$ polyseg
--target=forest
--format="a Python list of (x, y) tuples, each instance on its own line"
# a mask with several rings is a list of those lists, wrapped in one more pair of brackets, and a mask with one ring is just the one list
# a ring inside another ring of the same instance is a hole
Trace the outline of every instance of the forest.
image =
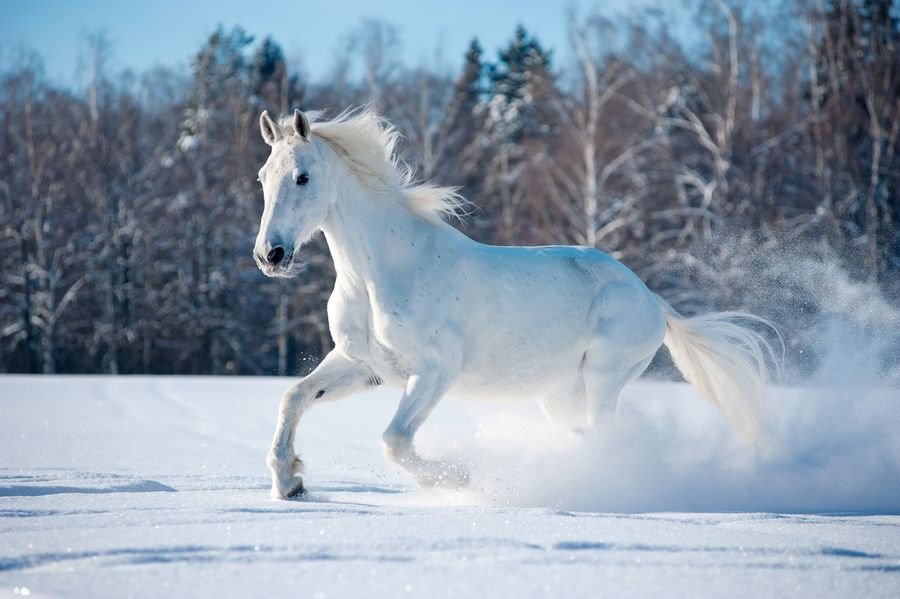
[(324, 110), (332, 117), (350, 107), (372, 106), (403, 133), (402, 154), (421, 179), (454, 186), (474, 205), (468, 216), (452, 224), (480, 242), (499, 244), (573, 244), (595, 246), (627, 264), (653, 289), (687, 314), (713, 309), (743, 309), (773, 320), (784, 336), (788, 366), (799, 373), (815, 370), (826, 358), (818, 348), (824, 314), (840, 313), (844, 325), (888, 341), (881, 359), (898, 371), (900, 280), (900, 7), (888, 0), (794, 2), (774, 8), (726, 0), (690, 2), (694, 32), (688, 40), (671, 33), (662, 14), (649, 10), (624, 19), (568, 8), (568, 50), (549, 48), (512, 21), (507, 45), (484, 49), (476, 38), (456, 52), (462, 67), (411, 67), (400, 61), (398, 28), (383, 20), (363, 19), (337, 45), (329, 76), (312, 82), (272, 38), (258, 39), (240, 27), (219, 26), (190, 59), (189, 71), (166, 67), (140, 73), (109, 69), (114, 50), (103, 32), (84, 35), (84, 86), (63, 87), (44, 76), (40, 57), (24, 49), (0, 54), (0, 372), (291, 375), (306, 372), (331, 347), (324, 307), (335, 277), (327, 249), (320, 236), (306, 248), (307, 269), (295, 280), (267, 279), (250, 256), (263, 205), (256, 173), (268, 154), (257, 125), (260, 111)]

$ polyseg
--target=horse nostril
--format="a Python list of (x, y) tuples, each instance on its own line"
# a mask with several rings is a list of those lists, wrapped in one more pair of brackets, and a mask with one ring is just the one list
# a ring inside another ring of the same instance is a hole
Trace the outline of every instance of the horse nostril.
[(284, 247), (278, 246), (270, 251), (267, 255), (266, 258), (269, 264), (274, 266), (279, 264), (283, 259), (285, 255)]

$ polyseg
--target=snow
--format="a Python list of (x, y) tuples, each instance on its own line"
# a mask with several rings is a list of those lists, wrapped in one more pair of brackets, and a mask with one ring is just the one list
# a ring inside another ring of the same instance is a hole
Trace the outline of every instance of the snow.
[(900, 585), (900, 396), (896, 390), (829, 387), (777, 390), (768, 407), (770, 433), (755, 450), (734, 441), (722, 420), (684, 384), (640, 382), (625, 389), (615, 430), (599, 441), (548, 429), (535, 405), (442, 402), (419, 434), (423, 454), (462, 461), (472, 470), (472, 485), (464, 491), (420, 490), (381, 453), (380, 434), (396, 406), (398, 391), (383, 388), (339, 403), (319, 405), (301, 422), (300, 443), (310, 495), (303, 501), (270, 501), (264, 458), (272, 435), (278, 398), (290, 381), (276, 378), (80, 377), (4, 376), (0, 386), (0, 596), (257, 596), (277, 593), (303, 597), (389, 597), (804, 596), (898, 597)]

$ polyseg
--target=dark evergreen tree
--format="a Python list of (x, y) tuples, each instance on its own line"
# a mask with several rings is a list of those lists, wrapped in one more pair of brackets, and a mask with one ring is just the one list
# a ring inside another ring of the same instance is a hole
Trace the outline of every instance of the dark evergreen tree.
[(465, 61), (462, 72), (454, 84), (454, 101), (460, 115), (471, 116), (474, 112), (484, 93), (484, 65), (482, 60), (483, 50), (477, 38), (473, 38), (465, 55)]
[(476, 149), (477, 139), (483, 124), (483, 119), (479, 109), (484, 93), (484, 66), (482, 62), (482, 49), (477, 39), (472, 39), (465, 55), (465, 61), (462, 71), (453, 86), (453, 95), (448, 108), (444, 125), (448, 131), (445, 153), (453, 162), (458, 177), (467, 180), (454, 183), (471, 185), (476, 165), (471, 160)]
[[(453, 94), (448, 107), (446, 117), (442, 125), (446, 132), (446, 141), (442, 148), (442, 154), (439, 167), (441, 180), (449, 184), (459, 186), (463, 196), (474, 198), (480, 195), (483, 186), (484, 164), (486, 153), (487, 138), (484, 134), (484, 113), (481, 108), (485, 92), (485, 66), (482, 59), (483, 51), (477, 38), (473, 38), (466, 52), (463, 68), (453, 85)], [(484, 222), (483, 214), (479, 214), (473, 220), (476, 227), (486, 229), (488, 224)]]
[(289, 77), (286, 61), (280, 45), (267, 36), (254, 51), (250, 66), (250, 90), (258, 102), (258, 107), (268, 109), (275, 114), (288, 112), (292, 104), (292, 100), (296, 100), (301, 94), (298, 77)]
[(280, 46), (272, 38), (267, 36), (263, 40), (254, 53), (251, 63), (252, 83), (253, 91), (258, 93), (267, 83), (278, 80), (286, 69), (284, 55)]
[(498, 53), (498, 61), (488, 66), (492, 112), (492, 119), (502, 123), (509, 137), (516, 140), (525, 135), (534, 135), (542, 131), (542, 124), (538, 117), (540, 103), (548, 97), (553, 85), (551, 69), (551, 52), (544, 50), (538, 40), (529, 34), (522, 25), (519, 25), (509, 45)]
[(192, 60), (193, 86), (183, 125), (186, 137), (182, 142), (190, 145), (201, 141), (216, 128), (210, 127), (211, 121), (222, 115), (229, 103), (246, 99), (249, 74), (245, 52), (254, 39), (238, 26), (227, 32), (220, 25)]

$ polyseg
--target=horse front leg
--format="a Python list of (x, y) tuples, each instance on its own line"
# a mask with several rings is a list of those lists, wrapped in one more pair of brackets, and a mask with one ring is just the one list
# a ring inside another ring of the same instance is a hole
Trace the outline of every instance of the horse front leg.
[(414, 445), (414, 435), (443, 396), (447, 388), (446, 376), (438, 373), (419, 374), (409, 377), (401, 402), (391, 422), (383, 434), (383, 438), (388, 456), (399, 465), (412, 474), (420, 486), (430, 487), (437, 486), (453, 488), (464, 486), (469, 482), (469, 473), (464, 467), (447, 462), (424, 459), (416, 451)]
[(302, 494), (305, 488), (299, 472), (303, 464), (295, 452), (295, 435), (300, 416), (318, 402), (338, 400), (372, 385), (380, 384), (380, 380), (366, 364), (354, 362), (339, 352), (331, 351), (315, 370), (292, 387), (282, 396), (273, 443), (267, 457), (267, 464), (272, 474), (271, 496), (277, 500)]

